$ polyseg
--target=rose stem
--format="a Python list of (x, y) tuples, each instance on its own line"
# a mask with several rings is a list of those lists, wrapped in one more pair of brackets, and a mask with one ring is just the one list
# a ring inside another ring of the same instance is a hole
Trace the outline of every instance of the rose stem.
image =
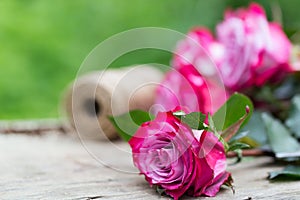
[[(259, 149), (249, 149), (247, 150), (243, 150), (242, 152), (242, 156), (247, 157), (253, 156), (256, 157), (263, 156), (267, 156), (274, 157), (274, 153), (270, 152), (271, 151), (266, 151)], [(237, 157), (237, 153), (235, 152), (228, 152), (226, 156), (228, 157), (226, 158), (232, 158)]]

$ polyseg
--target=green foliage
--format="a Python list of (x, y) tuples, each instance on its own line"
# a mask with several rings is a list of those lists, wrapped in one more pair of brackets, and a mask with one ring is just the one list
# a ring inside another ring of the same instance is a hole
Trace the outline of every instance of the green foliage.
[(233, 136), (239, 131), (242, 125), (245, 121), (247, 118), (249, 113), (247, 111), (242, 117), (227, 128), (223, 131), (222, 132), (221, 134), (224, 139), (226, 142), (230, 141)]
[(224, 141), (223, 137), (221, 135), (218, 131), (215, 126), (215, 123), (211, 115), (209, 113), (208, 115), (208, 121), (209, 125), (208, 130), (213, 133), (224, 146), (226, 152), (228, 151), (229, 147), (226, 141)]
[[(278, 119), (267, 113), (255, 111), (249, 123), (241, 131), (247, 131), (250, 133), (245, 137), (237, 139), (244, 143), (248, 144), (252, 147), (262, 147), (264, 148), (269, 147), (271, 151), (275, 153), (276, 158), (287, 162), (294, 161), (298, 161), (300, 158), (300, 144), (294, 136), (294, 135), (291, 131), (287, 126)], [(292, 115), (287, 119), (292, 120), (297, 120), (297, 115)], [(289, 122), (285, 124), (291, 125)], [(298, 126), (295, 123), (294, 126)]]
[(296, 137), (300, 138), (300, 95), (296, 95), (292, 100), (292, 105), (291, 107), (289, 116), (285, 123), (296, 136)]
[(300, 145), (296, 139), (292, 137), (290, 133), (286, 127), (278, 120), (273, 118), (273, 117), (266, 113), (263, 113), (262, 116), (263, 122), (265, 125), (266, 131), (268, 136), (268, 140), (271, 147), (274, 153), (287, 153), (291, 152), (300, 151)]
[(289, 165), (283, 169), (283, 170), (271, 172), (269, 173), (269, 177), (267, 177), (271, 180), (300, 180), (300, 166), (290, 165)]
[(251, 147), (247, 144), (238, 142), (231, 142), (233, 143), (229, 143), (229, 147), (230, 146), (228, 150), (229, 151), (235, 151), (241, 149), (246, 149)]
[(249, 139), (255, 140), (256, 144), (257, 142), (259, 146), (262, 146), (268, 143), (267, 139), (267, 135), (265, 127), (265, 125), (262, 120), (262, 112), (255, 110), (253, 113), (251, 118), (247, 124), (243, 127), (242, 131), (248, 131), (249, 133), (248, 135)]
[(224, 130), (228, 128), (236, 122), (240, 120), (245, 114), (246, 112), (246, 107), (248, 107), (249, 111), (248, 110), (249, 113), (243, 121), (243, 123), (239, 125), (241, 127), (247, 123), (247, 122), (251, 117), (253, 110), (253, 105), (250, 99), (244, 95), (243, 94), (235, 93), (228, 100), (214, 115), (213, 118), (217, 130)]
[(182, 122), (189, 125), (192, 129), (201, 130), (205, 129), (204, 123), (206, 116), (202, 113), (198, 112), (194, 112), (187, 114), (185, 114), (181, 112), (174, 112), (173, 115), (179, 118), (181, 121)]
[(154, 118), (149, 113), (139, 110), (134, 110), (127, 113), (123, 114), (119, 116), (110, 116), (109, 119), (112, 123), (118, 132), (120, 137), (126, 141), (129, 141), (133, 134), (136, 132), (140, 125), (144, 123), (145, 122), (149, 121)]

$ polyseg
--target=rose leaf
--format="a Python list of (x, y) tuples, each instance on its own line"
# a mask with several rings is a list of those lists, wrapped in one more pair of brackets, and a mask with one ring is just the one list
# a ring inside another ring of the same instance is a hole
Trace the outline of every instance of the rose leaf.
[(230, 141), (231, 138), (239, 131), (241, 126), (244, 122), (248, 116), (249, 112), (249, 109), (247, 105), (245, 109), (246, 110), (245, 114), (237, 121), (231, 125), (223, 131), (222, 132), (221, 134), (224, 139), (226, 142)]
[(248, 107), (249, 109), (249, 113), (240, 127), (243, 127), (251, 117), (253, 110), (253, 105), (250, 99), (246, 96), (242, 94), (236, 93), (234, 93), (225, 103), (213, 116), (213, 120), (215, 123), (216, 129), (221, 131), (226, 129), (238, 121), (244, 116), (245, 112), (245, 108)]
[(131, 138), (135, 133), (139, 127), (141, 125), (145, 122), (150, 121), (154, 118), (152, 115), (144, 111), (138, 110), (133, 110), (129, 112), (118, 116), (110, 116), (108, 117), (110, 121), (113, 125), (118, 133), (120, 137), (126, 141), (129, 141)]
[(289, 115), (288, 119), (285, 122), (285, 123), (295, 135), (298, 138), (300, 138), (300, 95), (296, 95), (292, 100), (292, 104)]
[(238, 142), (232, 142), (234, 143), (229, 143), (229, 147), (228, 151), (234, 151), (240, 149), (245, 149), (250, 148), (250, 145), (244, 143)]
[(288, 165), (288, 166), (283, 169), (284, 170), (270, 172), (268, 178), (268, 179), (273, 180), (300, 180), (300, 166), (292, 165)]
[(300, 151), (300, 145), (297, 140), (293, 137), (289, 131), (278, 119), (274, 119), (270, 114), (264, 113), (262, 115), (262, 119), (265, 126), (268, 138), (269, 143), (272, 149), (275, 154), (286, 153), (291, 153), (295, 152)]
[(220, 135), (215, 126), (215, 124), (211, 115), (209, 113), (208, 116), (208, 123), (209, 121), (208, 131), (212, 132), (224, 146), (225, 152), (227, 152), (229, 148), (228, 143), (224, 141), (223, 137)]
[(206, 125), (205, 127), (204, 122), (206, 118), (206, 116), (202, 113), (198, 112), (194, 112), (187, 114), (186, 114), (183, 112), (174, 112), (173, 115), (177, 117), (177, 118), (181, 120), (181, 122), (185, 123), (185, 124), (189, 125), (189, 127), (193, 129), (200, 130), (206, 129)]
[(254, 111), (251, 118), (245, 126), (243, 127), (241, 131), (247, 131), (250, 133), (247, 135), (249, 139), (253, 141), (257, 145), (252, 145), (250, 146), (256, 147), (265, 145), (268, 143), (267, 139), (267, 135), (264, 123), (262, 123), (262, 112), (258, 111)]

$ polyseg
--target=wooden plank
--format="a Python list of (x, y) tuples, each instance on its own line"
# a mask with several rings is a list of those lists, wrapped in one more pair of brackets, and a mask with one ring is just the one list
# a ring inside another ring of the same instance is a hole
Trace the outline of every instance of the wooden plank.
[[(88, 141), (82, 142), (75, 138), (67, 135), (56, 134), (55, 132), (49, 132), (48, 134), (40, 136), (17, 135), (13, 134), (6, 135), (0, 134), (0, 199), (75, 199), (79, 200), (92, 199), (141, 199), (145, 200), (152, 199), (170, 199), (167, 197), (161, 197), (151, 189), (143, 177), (136, 174), (136, 170), (132, 164), (130, 150), (127, 144), (119, 141), (113, 144), (108, 142), (98, 142)], [(263, 158), (249, 159), (242, 163), (234, 166), (228, 166), (234, 177), (236, 188), (236, 194), (232, 194), (231, 190), (227, 189), (223, 189), (215, 198), (208, 198), (202, 197), (199, 199), (210, 199), (214, 200), (225, 199), (288, 199), (300, 199), (300, 182), (292, 182), (270, 183), (266, 178), (269, 171), (282, 168), (281, 166), (273, 165), (272, 158), (264, 157)], [(192, 199), (189, 196), (182, 199)], [(119, 171), (124, 168), (126, 172)], [(104, 163), (109, 166), (103, 166)]]
[(0, 133), (5, 134), (20, 134), (37, 135), (42, 134), (46, 132), (54, 131), (57, 133), (66, 133), (70, 131), (70, 127), (66, 126), (67, 123), (63, 123), (62, 120), (54, 119), (40, 119), (38, 120), (17, 120), (13, 121), (9, 120), (0, 120)]

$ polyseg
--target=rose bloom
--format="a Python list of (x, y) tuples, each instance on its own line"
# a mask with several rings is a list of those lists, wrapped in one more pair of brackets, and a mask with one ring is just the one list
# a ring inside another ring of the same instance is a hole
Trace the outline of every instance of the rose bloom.
[(156, 101), (157, 107), (155, 110), (155, 114), (159, 111), (166, 111), (171, 110), (178, 106), (185, 107), (191, 112), (199, 111), (205, 113), (214, 113), (227, 99), (228, 95), (218, 71), (217, 65), (221, 60), (221, 56), (223, 53), (223, 48), (219, 43), (215, 41), (211, 33), (206, 29), (197, 27), (188, 34), (186, 38), (178, 43), (172, 63), (173, 69), (166, 74), (165, 78), (159, 86), (158, 86), (156, 94)]
[(200, 111), (201, 104), (197, 103), (200, 101), (200, 93), (196, 92), (201, 88), (205, 89), (206, 88), (201, 78), (197, 74), (195, 77), (194, 73), (198, 73), (191, 67), (191, 77), (193, 81), (190, 81), (185, 77), (179, 71), (173, 70), (167, 72), (164, 79), (157, 88), (156, 92), (155, 105), (155, 110), (154, 115), (158, 112), (167, 111), (172, 110), (178, 106), (187, 108), (189, 112), (192, 111)]
[(172, 112), (160, 112), (154, 120), (143, 124), (137, 131), (134, 136), (130, 139), (129, 143), (132, 149), (134, 165), (139, 169), (140, 173), (144, 175), (146, 180), (152, 185), (158, 186), (164, 189), (166, 193), (176, 199), (180, 197), (184, 194), (195, 196), (205, 195), (206, 196), (215, 196), (223, 183), (227, 180), (230, 175), (226, 170), (226, 159), (224, 147), (212, 133), (205, 131), (201, 133), (200, 137), (195, 137), (192, 130), (185, 124), (181, 123), (179, 119), (173, 116)]
[(174, 57), (172, 61), (172, 65), (175, 69), (179, 69), (188, 65), (191, 65), (198, 70), (199, 73), (204, 76), (209, 76), (215, 74), (217, 69), (217, 65), (218, 65), (222, 62), (224, 54), (224, 49), (223, 45), (214, 39), (214, 37), (209, 30), (203, 27), (196, 27), (192, 29), (182, 41), (179, 41), (176, 47)]
[(262, 7), (256, 3), (252, 3), (248, 9), (239, 9), (235, 11), (228, 10), (225, 14), (225, 20), (217, 26), (217, 39), (224, 47), (225, 51), (223, 59), (219, 66), (225, 85), (233, 91), (237, 91), (250, 86), (262, 86), (267, 80), (275, 81), (279, 80), (282, 76), (291, 70), (289, 64), (288, 64), (291, 51), (291, 44), (279, 24), (268, 22), (264, 11)]
[(177, 70), (173, 69), (166, 74), (164, 79), (157, 88), (156, 93), (155, 104), (156, 104), (154, 113), (172, 110), (178, 106), (186, 108), (188, 112), (193, 112), (214, 113), (218, 109), (224, 104), (228, 97), (226, 90), (222, 84), (222, 82), (218, 82), (218, 78), (212, 77), (206, 78), (200, 75), (200, 73), (191, 65), (187, 65), (182, 67)]

